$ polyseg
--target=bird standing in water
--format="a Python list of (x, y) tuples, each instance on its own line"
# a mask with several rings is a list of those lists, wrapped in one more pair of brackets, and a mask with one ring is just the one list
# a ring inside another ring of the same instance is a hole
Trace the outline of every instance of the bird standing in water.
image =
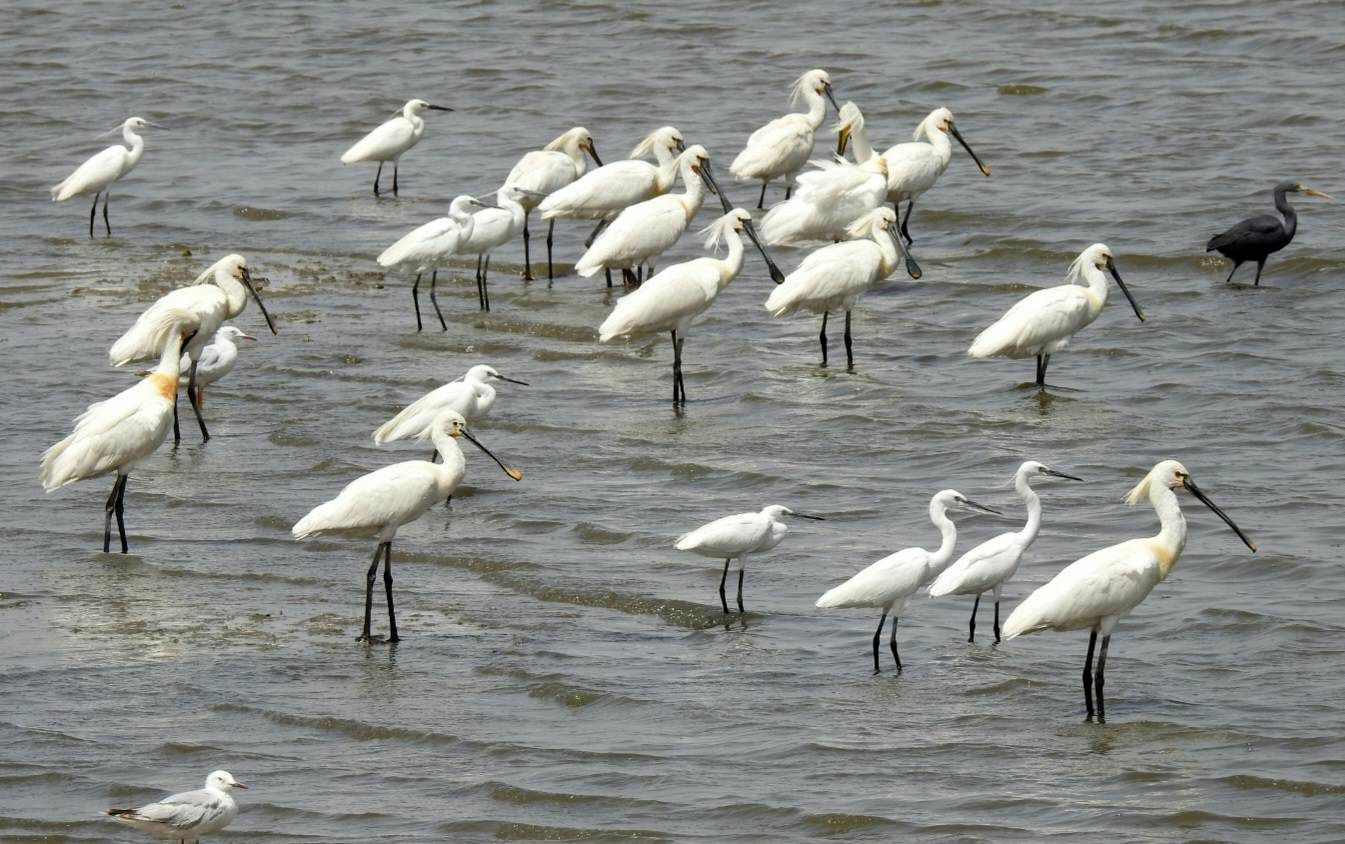
[(1273, 192), (1275, 208), (1284, 216), (1282, 221), (1267, 213), (1243, 220), (1224, 232), (1213, 237), (1208, 241), (1206, 251), (1216, 251), (1235, 262), (1225, 282), (1230, 283), (1233, 276), (1242, 263), (1251, 260), (1256, 262), (1257, 268), (1254, 286), (1258, 286), (1264, 264), (1269, 255), (1282, 249), (1292, 241), (1296, 233), (1297, 223), (1297, 211), (1287, 202), (1287, 193), (1294, 192), (1330, 200), (1331, 196), (1291, 181), (1285, 181), (1276, 186)]

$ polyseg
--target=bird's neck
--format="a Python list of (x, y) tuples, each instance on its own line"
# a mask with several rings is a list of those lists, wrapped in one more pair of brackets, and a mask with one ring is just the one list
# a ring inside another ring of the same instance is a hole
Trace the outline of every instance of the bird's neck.
[(692, 219), (699, 210), (704, 200), (705, 192), (705, 186), (700, 174), (692, 170), (689, 163), (684, 163), (681, 174), (686, 190), (682, 200), (686, 211), (688, 222)]
[(730, 231), (726, 237), (728, 253), (721, 262), (721, 280), (719, 286), (721, 291), (740, 273), (744, 259), (744, 245), (741, 235), (735, 231)]
[(951, 159), (952, 150), (950, 141), (947, 133), (931, 125), (922, 124), (922, 134), (927, 142), (933, 147), (936, 159), (938, 160), (940, 174), (947, 167)]
[(822, 96), (811, 89), (807, 89), (803, 95), (808, 107), (805, 118), (814, 131), (820, 126), (825, 116), (826, 103)]
[(1031, 544), (1035, 539), (1040, 529), (1042, 512), (1039, 496), (1031, 487), (1028, 478), (1024, 473), (1015, 477), (1015, 488), (1025, 505), (1028, 516), (1025, 526), (1019, 533), (1023, 541), (1024, 546)]
[(226, 299), (229, 318), (239, 315), (246, 306), (247, 290), (240, 282), (227, 273), (221, 273), (214, 276), (213, 283), (222, 290)]
[(456, 439), (445, 430), (437, 426), (431, 431), (431, 438), (443, 462), (437, 465), (441, 469), (445, 482), (450, 476), (460, 478), (465, 468), (465, 459)]
[(956, 525), (946, 514), (945, 509), (940, 505), (931, 506), (930, 513), (931, 520), (941, 532), (942, 540), (938, 548), (930, 556), (929, 561), (931, 578), (941, 572), (943, 567), (951, 560), (956, 541)]
[(1282, 190), (1276, 190), (1274, 196), (1275, 207), (1282, 215), (1284, 219), (1284, 227), (1287, 235), (1292, 238), (1296, 232), (1297, 220), (1297, 215), (1295, 210), (1290, 204), (1287, 199), (1287, 192)]
[(1175, 493), (1164, 485), (1153, 483), (1150, 488), (1149, 498), (1160, 520), (1161, 530), (1151, 541), (1160, 566), (1162, 577), (1166, 577), (1183, 551), (1187, 534), (1187, 525)]
[(674, 174), (677, 156), (671, 147), (666, 143), (655, 143), (653, 147), (654, 154), (660, 170), (672, 164)]
[(658, 194), (666, 193), (675, 181), (679, 171), (679, 160), (675, 157), (669, 157), (664, 161), (665, 153), (661, 153), (655, 176), (655, 189)]
[(172, 380), (175, 385), (181, 373), (181, 364), (183, 345), (183, 338), (181, 334), (175, 331), (164, 345), (159, 363), (154, 372)]
[(123, 129), (123, 138), (130, 148), (128, 159), (127, 169), (134, 166), (140, 159), (144, 150), (144, 141), (143, 137), (136, 133), (128, 126)]
[(880, 264), (880, 278), (885, 278), (894, 271), (900, 258), (899, 250), (886, 226), (876, 228), (873, 234), (873, 239), (881, 251), (882, 257)]
[(873, 157), (875, 153), (867, 137), (866, 128), (862, 126), (851, 132), (851, 142), (854, 147), (855, 159), (856, 163), (861, 164), (867, 161)]
[(1090, 319), (1095, 319), (1107, 302), (1109, 289), (1106, 275), (1098, 268), (1089, 263), (1082, 268), (1081, 273), (1090, 294), (1089, 298), (1090, 304)]

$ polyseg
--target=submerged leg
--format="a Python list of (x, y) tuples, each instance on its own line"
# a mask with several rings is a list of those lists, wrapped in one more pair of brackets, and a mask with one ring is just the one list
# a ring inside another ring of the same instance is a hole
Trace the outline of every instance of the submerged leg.
[(526, 281), (535, 280), (531, 270), (530, 255), (530, 234), (527, 215), (526, 214), (522, 233), (525, 253), (525, 271), (522, 278)]
[(744, 576), (745, 570), (741, 563), (738, 577), (737, 604), (738, 610), (740, 614), (745, 613), (743, 601), (743, 588)]
[(1097, 639), (1097, 630), (1095, 629), (1090, 632), (1089, 644), (1084, 668), (1082, 674), (1082, 679), (1088, 720), (1092, 718), (1094, 714), (1092, 691), (1093, 677), (1091, 668)]
[(1051, 354), (1044, 354), (1042, 357), (1041, 373), (1039, 383), (1042, 387), (1046, 385), (1045, 380), (1051, 357)]
[(550, 282), (554, 279), (553, 260), (552, 256), (553, 248), (553, 237), (554, 233), (555, 219), (553, 218), (549, 223), (546, 242), (547, 250), (548, 276), (548, 281)]
[(826, 328), (829, 312), (824, 312), (819, 335), (819, 341), (821, 346), (822, 358), (822, 366), (826, 366), (828, 361)]
[(847, 356), (847, 368), (852, 370), (854, 366), (852, 349), (851, 328), (851, 311), (847, 310), (845, 317), (844, 343)]
[(194, 358), (189, 369), (189, 377), (187, 390), (188, 398), (196, 417), (203, 438), (203, 442), (208, 442), (210, 436), (205, 424), (200, 406), (197, 401), (196, 382), (196, 378), (198, 363)]
[(996, 596), (994, 603), (994, 615), (993, 628), (995, 636), (995, 644), (1001, 643), (1000, 622), (999, 616), (1000, 604), (998, 596)]
[(1097, 712), (1097, 719), (1099, 723), (1105, 722), (1105, 706), (1103, 692), (1105, 676), (1105, 664), (1111, 635), (1102, 637), (1102, 644), (1098, 655), (1097, 668), (1095, 675), (1095, 685)]
[(1231, 270), (1225, 281), (1226, 284), (1231, 282), (1232, 279), (1237, 270), (1240, 266), (1241, 262), (1237, 262), (1235, 261)]
[(880, 673), (879, 652), (881, 634), (887, 619), (887, 610), (884, 610), (878, 626), (873, 638), (873, 650), (874, 674)]
[(393, 580), (390, 569), (391, 563), (391, 541), (384, 545), (384, 581), (386, 598), (390, 627), (390, 634), (388, 639), (389, 643), (399, 641), (395, 616), (393, 596)]
[(437, 281), (437, 267), (432, 272), (432, 277), (430, 289), (430, 298), (438, 319), (441, 324), (441, 330), (446, 331), (446, 324), (441, 311), (437, 303), (436, 289)]
[(673, 350), (673, 404), (677, 405), (682, 398), (681, 391), (681, 365), (680, 346), (676, 330), (670, 331)]
[(103, 198), (103, 211), (102, 215), (104, 220), (106, 236), (110, 237), (111, 235), (110, 223), (108, 217), (108, 203), (110, 196), (110, 191), (104, 193)]
[(356, 641), (371, 641), (371, 615), (372, 593), (383, 548), (383, 544), (379, 544), (376, 548), (366, 579), (366, 601), (362, 633)]
[(721, 599), (721, 604), (725, 615), (729, 614), (729, 611), (726, 598), (726, 580), (729, 568), (732, 558), (726, 559), (719, 589), (719, 595)]
[(399, 165), (399, 160), (394, 160), (394, 171), (393, 192), (396, 197), (399, 193), (398, 177)]
[(89, 236), (92, 240), (94, 237), (94, 225), (100, 193), (96, 193), (93, 199), (93, 203), (90, 211), (89, 224)]
[(380, 160), (376, 174), (373, 190), (375, 197), (380, 197), (379, 184), (381, 176), (381, 172), (385, 163)]
[(764, 181), (762, 183), (757, 209), (764, 209), (764, 198), (768, 182)]
[(974, 634), (976, 626), (976, 616), (978, 611), (981, 594), (978, 593), (975, 598), (972, 612), (969, 624), (969, 635), (968, 642), (970, 643), (974, 642)]
[[(1266, 258), (1262, 258), (1257, 263), (1257, 270), (1254, 282), (1254, 286), (1259, 286), (1259, 282)], [(106, 212), (106, 199), (105, 201), (104, 208)]]
[(684, 406), (687, 400), (683, 370), (683, 349), (685, 341), (685, 336), (676, 339), (675, 344), (676, 374), (676, 379), (677, 387), (680, 392), (680, 403)]
[(892, 621), (890, 639), (890, 648), (896, 664), (897, 673), (901, 674), (903, 667), (898, 652), (896, 636), (899, 621), (899, 617), (894, 616)]
[(475, 278), (478, 288), (479, 309), (484, 310), (484, 300), (482, 292), (482, 278), (481, 274), (483, 259), (483, 255), (478, 253), (478, 258), (476, 263)]
[(481, 295), (484, 301), (484, 310), (490, 312), (490, 304), (488, 288), (488, 275), (490, 256), (486, 255), (485, 261), (482, 272), (481, 281)]
[(115, 507), (122, 481), (122, 476), (118, 475), (114, 482), (114, 486), (107, 500), (105, 507), (105, 526), (103, 548), (104, 553), (110, 552), (110, 542), (111, 524)]
[(418, 289), (421, 279), (422, 274), (418, 273), (414, 282), (412, 290), (413, 301), (417, 323), (417, 331), (421, 332), (423, 327), (421, 317), (418, 301)]
[(123, 475), (120, 479), (115, 506), (115, 510), (122, 553), (128, 553), (128, 546), (124, 523), (124, 500), (125, 492), (129, 476)]

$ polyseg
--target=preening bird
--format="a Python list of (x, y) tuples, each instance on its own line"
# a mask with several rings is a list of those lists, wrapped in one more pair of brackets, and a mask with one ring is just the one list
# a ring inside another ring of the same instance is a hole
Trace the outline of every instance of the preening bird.
[[(162, 349), (162, 315), (165, 311), (184, 310), (195, 315), (199, 323), (194, 338), (185, 349), (192, 362), (188, 370), (187, 393), (205, 442), (209, 436), (197, 399), (196, 380), (203, 351), (226, 320), (236, 318), (246, 307), (248, 294), (252, 296), (273, 334), (276, 328), (257, 291), (245, 258), (238, 254), (230, 254), (219, 260), (200, 274), (191, 285), (173, 290), (161, 297), (141, 314), (134, 325), (114, 343), (109, 352), (109, 361), (114, 367), (158, 357)], [(174, 408), (174, 442), (180, 441), (180, 432)]]
[(386, 121), (367, 134), (344, 153), (340, 160), (344, 165), (365, 161), (379, 161), (373, 188), (374, 196), (379, 197), (379, 183), (384, 163), (391, 160), (394, 164), (393, 194), (397, 196), (399, 191), (398, 178), (399, 159), (405, 152), (418, 143), (424, 134), (425, 124), (419, 113), (423, 110), (454, 111), (449, 107), (431, 104), (422, 99), (411, 99), (402, 107), (401, 114)]
[(228, 826), (238, 814), (239, 806), (231, 791), (235, 789), (247, 789), (246, 785), (239, 782), (227, 771), (217, 770), (208, 775), (203, 789), (175, 794), (135, 809), (112, 809), (104, 813), (117, 821), (159, 839), (175, 839), (194, 842), (205, 836), (218, 832)]
[(497, 207), (486, 207), (472, 215), (472, 226), (466, 239), (458, 244), (456, 253), (477, 255), (476, 281), (478, 286), (479, 305), (482, 311), (490, 311), (487, 281), (490, 256), (495, 249), (513, 240), (522, 231), (528, 210), (520, 203), (529, 195), (526, 190), (516, 187), (502, 187), (496, 193)]
[(129, 117), (118, 127), (105, 134), (112, 134), (119, 130), (129, 149), (120, 145), (112, 145), (85, 161), (66, 179), (50, 188), (51, 199), (58, 202), (82, 195), (94, 194), (89, 220), (89, 237), (93, 238), (94, 221), (100, 195), (103, 195), (103, 216), (107, 236), (111, 235), (108, 213), (108, 199), (110, 195), (110, 186), (133, 169), (142, 157), (144, 149), (144, 139), (136, 132), (147, 127), (164, 128), (139, 117)]
[(76, 420), (73, 432), (44, 452), (39, 473), (44, 489), (49, 492), (77, 481), (116, 473), (116, 480), (105, 507), (104, 553), (110, 550), (111, 521), (115, 512), (122, 554), (128, 551), (124, 522), (124, 496), (129, 472), (162, 444), (173, 421), (182, 352), (198, 331), (201, 323), (199, 315), (180, 308), (158, 308), (147, 314), (137, 326), (149, 336), (160, 351), (159, 365), (148, 376), (110, 399), (90, 405)]
[(622, 298), (599, 328), (599, 341), (605, 343), (617, 338), (632, 338), (670, 331), (673, 350), (673, 402), (685, 404), (686, 397), (682, 374), (682, 350), (689, 327), (698, 316), (706, 311), (740, 272), (743, 264), (744, 246), (741, 235), (751, 220), (750, 211), (735, 209), (721, 217), (704, 230), (707, 235), (705, 249), (713, 251), (721, 244), (727, 244), (726, 258), (703, 257), (672, 265), (654, 275), (640, 287)]
[[(1188, 528), (1175, 491), (1186, 490), (1217, 514), (1254, 553), (1258, 548), (1233, 521), (1202, 492), (1184, 466), (1173, 459), (1160, 462), (1130, 491), (1125, 500), (1131, 507), (1147, 499), (1157, 512), (1162, 530), (1154, 537), (1132, 539), (1095, 552), (1075, 561), (1019, 604), (1007, 620), (1003, 632), (1006, 639), (1041, 631), (1090, 630), (1090, 640), (1082, 678), (1088, 718), (1095, 716), (1093, 689), (1096, 693), (1096, 715), (1099, 721), (1105, 718), (1103, 694), (1105, 664), (1111, 635), (1118, 621), (1130, 613), (1171, 571), (1184, 549)], [(1103, 638), (1094, 682), (1092, 667), (1095, 647), (1099, 635)]]
[(322, 535), (335, 535), (353, 538), (376, 538), (378, 543), (366, 580), (366, 599), (363, 628), (359, 641), (373, 641), (370, 633), (372, 596), (380, 555), (384, 563), (384, 580), (390, 628), (389, 642), (399, 641), (392, 594), (391, 545), (399, 527), (416, 520), (436, 503), (450, 497), (464, 476), (465, 461), (457, 442), (457, 437), (465, 437), (489, 456), (515, 481), (522, 480), (523, 472), (507, 466), (468, 431), (466, 421), (456, 411), (446, 410), (437, 416), (431, 427), (430, 436), (443, 460), (441, 464), (417, 460), (401, 462), (371, 472), (347, 484), (337, 497), (314, 508), (291, 529), (296, 540)]
[(809, 254), (794, 272), (790, 273), (768, 298), (764, 306), (772, 316), (781, 317), (800, 311), (822, 314), (820, 339), (823, 366), (828, 360), (826, 328), (829, 312), (835, 309), (844, 310), (846, 318), (844, 339), (848, 366), (853, 367), (851, 331), (851, 313), (859, 298), (868, 290), (887, 278), (896, 267), (901, 252), (900, 239), (895, 229), (895, 213), (885, 207), (877, 207), (850, 226), (848, 234), (855, 239), (823, 247)]
[(483, 207), (476, 198), (460, 194), (450, 204), (448, 216), (435, 219), (412, 230), (382, 252), (377, 258), (377, 263), (391, 272), (416, 273), (412, 291), (418, 333), (423, 329), (418, 300), (418, 289), (423, 273), (432, 272), (430, 298), (443, 331), (448, 329), (437, 303), (436, 289), (438, 268), (448, 257), (461, 251), (461, 246), (471, 238), (475, 223), (471, 209)]
[(965, 149), (985, 177), (990, 177), (991, 169), (982, 162), (962, 136), (955, 125), (952, 112), (946, 108), (939, 108), (932, 111), (917, 127), (913, 134), (914, 141), (892, 146), (882, 153), (889, 171), (887, 200), (900, 212), (899, 202), (908, 201), (906, 214), (900, 225), (900, 231), (908, 243), (913, 242), (908, 227), (915, 201), (933, 186), (949, 165), (952, 151), (948, 135), (952, 135)]
[(887, 192), (888, 167), (885, 158), (874, 156), (857, 165), (841, 160), (811, 162), (814, 167), (798, 176), (798, 189), (792, 198), (773, 206), (762, 220), (762, 235), (767, 244), (796, 246), (815, 241), (830, 241), (841, 239), (857, 220), (882, 205)]
[[(1052, 354), (1066, 347), (1074, 335), (1097, 319), (1107, 301), (1108, 287), (1104, 269), (1108, 271), (1130, 303), (1138, 319), (1143, 323), (1145, 316), (1117, 271), (1112, 253), (1105, 244), (1097, 243), (1084, 250), (1069, 267), (1066, 284), (1036, 291), (1019, 301), (997, 321), (981, 332), (970, 347), (969, 355), (974, 358), (1000, 357), (1019, 358), (1037, 357), (1036, 384), (1045, 387), (1045, 375)], [(1085, 282), (1082, 286), (1075, 283), (1079, 278)]]
[(805, 73), (794, 82), (791, 91), (791, 104), (801, 104), (807, 108), (807, 112), (786, 114), (763, 125), (750, 135), (745, 147), (735, 158), (730, 166), (730, 172), (738, 181), (761, 181), (762, 185), (757, 208), (763, 208), (766, 188), (770, 181), (781, 178), (786, 181), (786, 199), (789, 198), (794, 179), (812, 154), (815, 134), (825, 117), (826, 103), (823, 96), (838, 110), (827, 70), (814, 69)]
[(932, 552), (917, 547), (907, 548), (883, 558), (867, 567), (846, 581), (823, 594), (815, 604), (820, 608), (882, 608), (882, 617), (873, 638), (874, 674), (880, 673), (879, 648), (881, 634), (889, 612), (893, 615), (889, 644), (899, 674), (902, 670), (896, 639), (898, 621), (911, 595), (935, 578), (951, 560), (956, 540), (956, 526), (946, 513), (950, 510), (978, 510), (999, 514), (997, 510), (970, 500), (955, 490), (948, 489), (935, 494), (929, 505), (930, 519), (941, 532), (942, 540), (938, 549)]
[[(255, 341), (257, 338), (246, 333), (234, 326), (226, 325), (216, 331), (212, 341), (204, 347), (197, 363), (196, 382), (196, 402), (198, 408), (203, 407), (206, 387), (222, 379), (232, 371), (237, 360), (239, 349), (236, 341), (243, 340)], [(189, 371), (192, 364), (190, 356), (184, 354), (180, 364), (180, 369)], [(186, 376), (179, 376), (179, 387), (187, 387), (190, 379)]]
[(715, 559), (724, 558), (725, 564), (719, 588), (719, 594), (724, 613), (729, 613), (726, 597), (726, 579), (732, 559), (739, 559), (740, 565), (738, 580), (737, 605), (739, 613), (745, 613), (742, 594), (746, 555), (769, 551), (780, 543), (789, 530), (783, 516), (790, 516), (821, 521), (823, 517), (800, 513), (780, 505), (770, 505), (757, 512), (742, 513), (720, 518), (683, 535), (675, 544), (675, 548)]
[(493, 367), (484, 364), (471, 367), (463, 376), (424, 395), (403, 409), (373, 433), (375, 443), (381, 445), (406, 438), (429, 439), (434, 421), (444, 412), (450, 410), (459, 414), (467, 424), (473, 424), (488, 415), (496, 404), (497, 392), (491, 381), (502, 381), (527, 386), (527, 382), (503, 376)]
[(1296, 233), (1297, 223), (1297, 211), (1287, 202), (1286, 193), (1293, 192), (1331, 200), (1329, 195), (1292, 181), (1285, 181), (1276, 186), (1273, 191), (1275, 208), (1283, 215), (1283, 222), (1271, 215), (1259, 215), (1243, 220), (1226, 231), (1213, 237), (1208, 241), (1206, 251), (1216, 251), (1234, 261), (1226, 283), (1230, 282), (1237, 269), (1246, 261), (1256, 261), (1257, 269), (1254, 286), (1258, 286), (1263, 267), (1269, 255), (1282, 249), (1292, 241)]
[(1044, 476), (1080, 481), (1080, 478), (1053, 469), (1037, 461), (1025, 461), (1014, 475), (1014, 486), (1026, 507), (1029, 518), (1021, 531), (1003, 533), (971, 549), (940, 574), (930, 586), (928, 592), (931, 597), (972, 594), (976, 596), (969, 624), (969, 642), (974, 642), (977, 612), (982, 593), (990, 589), (993, 593), (994, 609), (993, 629), (996, 643), (1001, 641), (999, 613), (1002, 586), (1016, 573), (1023, 555), (1036, 538), (1041, 525), (1042, 511), (1039, 497), (1029, 484), (1032, 478)]
[[(512, 168), (504, 183), (506, 187), (517, 186), (529, 192), (521, 201), (528, 214), (549, 195), (583, 176), (588, 168), (584, 153), (588, 154), (598, 166), (602, 166), (591, 134), (584, 127), (574, 127), (552, 141), (542, 149), (528, 152)], [(523, 233), (525, 256), (525, 280), (533, 280), (530, 259), (530, 235), (525, 214)], [(553, 238), (555, 221), (553, 217), (549, 223), (547, 236), (548, 280), (554, 277), (552, 257)]]

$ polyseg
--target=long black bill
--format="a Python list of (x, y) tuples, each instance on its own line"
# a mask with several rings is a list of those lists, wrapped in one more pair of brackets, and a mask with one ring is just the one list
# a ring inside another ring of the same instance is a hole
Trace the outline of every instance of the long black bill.
[(601, 167), (603, 164), (596, 150), (596, 147), (592, 140), (590, 139), (586, 147), (587, 151), (597, 166)]
[(441, 106), (437, 105), (428, 105), (427, 108), (432, 110), (436, 110), (450, 112), (454, 111), (454, 109), (450, 107)]
[(903, 238), (901, 237), (895, 222), (888, 226), (888, 231), (892, 239), (896, 245), (899, 253), (904, 259), (908, 275), (914, 280), (918, 280), (922, 277), (923, 271), (914, 258), (907, 250)]
[(824, 86), (823, 91), (825, 95), (830, 102), (834, 110), (839, 114), (840, 108), (835, 98), (832, 87), (830, 83), (825, 83)]
[(839, 157), (843, 157), (850, 138), (850, 131), (847, 127), (843, 127), (838, 131), (838, 136), (836, 154)]
[(1081, 481), (1084, 479), (1062, 472), (1048, 468), (1043, 468), (1042, 473), (1047, 475), (1076, 481)]
[(822, 521), (826, 520), (825, 517), (793, 511), (791, 511), (791, 515), (795, 517), (818, 521)]
[(1224, 521), (1254, 553), (1258, 550), (1256, 544), (1250, 540), (1231, 518), (1208, 498), (1188, 476), (1182, 480), (1183, 486)]
[(271, 316), (265, 307), (257, 290), (253, 285), (250, 271), (245, 266), (243, 269), (243, 283), (251, 294), (257, 305), (263, 314), (269, 328), (274, 335), (278, 333)]
[(1132, 295), (1123, 281), (1113, 262), (1109, 257), (1107, 264), (1108, 270), (1131, 305), (1136, 315), (1141, 322), (1145, 322), (1146, 318), (1142, 310)]
[(989, 167), (983, 163), (961, 135), (956, 126), (950, 124), (949, 129), (952, 134), (964, 148), (973, 159), (984, 176), (991, 177), (991, 171)]
[(501, 461), (497, 456), (477, 440), (474, 436), (464, 429), (462, 431), (463, 436), (475, 445), (497, 463), (504, 472), (515, 481), (520, 481), (523, 477), (522, 471), (508, 466)]
[(963, 505), (997, 515), (1003, 515), (1002, 511), (964, 498)]
[[(756, 232), (752, 220), (744, 220), (744, 231), (761, 255), (767, 267), (772, 280), (777, 284), (783, 283), (785, 276), (769, 255)], [(700, 175), (708, 188), (719, 197), (722, 206), (725, 214), (732, 211), (733, 207), (723, 191), (719, 188), (712, 171), (709, 160), (705, 160), (699, 164)]]
[(528, 382), (500, 375), (495, 376), (504, 381), (521, 385), (525, 386), (529, 386)]

